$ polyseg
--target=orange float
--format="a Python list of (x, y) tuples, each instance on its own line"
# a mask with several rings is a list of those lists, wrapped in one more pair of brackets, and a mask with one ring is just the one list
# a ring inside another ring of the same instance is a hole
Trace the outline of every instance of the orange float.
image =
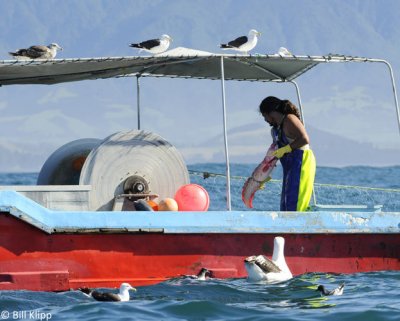
[(158, 205), (158, 211), (178, 211), (178, 205), (176, 201), (172, 198), (166, 198), (162, 200), (161, 200)]
[(155, 201), (151, 200), (147, 200), (147, 204), (155, 211), (158, 211), (158, 205)]

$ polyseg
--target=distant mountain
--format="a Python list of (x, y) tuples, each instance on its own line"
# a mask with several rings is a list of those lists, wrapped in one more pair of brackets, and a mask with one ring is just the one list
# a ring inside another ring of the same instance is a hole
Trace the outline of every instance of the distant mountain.
[[(398, 165), (400, 157), (400, 149), (379, 149), (368, 143), (362, 143), (308, 126), (308, 131), (312, 144), (312, 148), (316, 156), (318, 166), (347, 166), (356, 164), (361, 165), (383, 166)], [(238, 163), (254, 163), (254, 160), (262, 160), (268, 147), (272, 142), (268, 127), (262, 127), (258, 124), (250, 124), (243, 126), (232, 129), (228, 133), (228, 139), (230, 158), (231, 162)], [(223, 137), (217, 136), (203, 142), (197, 146), (188, 148), (180, 148), (188, 163), (217, 162), (224, 162)]]
[[(400, 4), (399, 0), (332, 0), (328, 1), (306, 0), (267, 1), (263, 0), (204, 0), (200, 1), (172, 0), (145, 1), (107, 0), (34, 1), (22, 0), (18, 1), (0, 1), (1, 20), (0, 59), (9, 59), (7, 52), (34, 44), (59, 43), (64, 49), (57, 58), (125, 56), (139, 54), (127, 44), (157, 37), (166, 32), (174, 38), (171, 48), (181, 46), (220, 53), (219, 44), (247, 33), (252, 27), (263, 32), (253, 54), (275, 53), (283, 45), (296, 55), (321, 55), (332, 53), (388, 59), (392, 64), (398, 85), (400, 62), (399, 58), (400, 21), (398, 15)], [(134, 78), (121, 78), (46, 86), (3, 86), (0, 91), (0, 171), (38, 171), (50, 153), (70, 140), (85, 137), (103, 138), (118, 130), (136, 127), (136, 83)], [(399, 150), (378, 149), (380, 142), (396, 147), (398, 133), (392, 109), (393, 100), (387, 68), (382, 64), (357, 64), (322, 64), (296, 79), (301, 89), (303, 103), (307, 108), (307, 126), (319, 165), (399, 165)], [(220, 86), (218, 82), (198, 81), (154, 79), (141, 80), (142, 127), (157, 132), (178, 146), (189, 163), (210, 162), (224, 162), (223, 137), (214, 136), (220, 115)], [(227, 94), (230, 156), (232, 162), (253, 163), (262, 159), (271, 141), (268, 129), (255, 123), (255, 118), (238, 117), (229, 119), (234, 113), (252, 114), (263, 97), (269, 94), (297, 100), (293, 85), (226, 82)], [(346, 137), (336, 135), (346, 119)], [(361, 137), (375, 145), (360, 142), (353, 137)], [(194, 127), (202, 130), (196, 135)], [(359, 90), (351, 91), (357, 85)]]
[(0, 143), (0, 172), (39, 172), (42, 166), (47, 158), (50, 154), (49, 150), (43, 146), (18, 147), (10, 144)]
[[(400, 150), (380, 149), (366, 143), (361, 143), (336, 135), (331, 134), (308, 126), (308, 132), (312, 142), (312, 148), (316, 156), (318, 166), (328, 166), (337, 167), (354, 165), (389, 166), (398, 164), (400, 157)], [(267, 126), (262, 127), (258, 124), (249, 124), (231, 129), (228, 133), (228, 139), (230, 159), (231, 163), (256, 163), (262, 160), (268, 148), (272, 141)], [(61, 146), (45, 145), (31, 145), (27, 144), (19, 145), (0, 143), (0, 172), (39, 172), (44, 163), (54, 150)], [(225, 162), (223, 136), (215, 136), (199, 144), (190, 146), (177, 146), (188, 164), (214, 162)]]

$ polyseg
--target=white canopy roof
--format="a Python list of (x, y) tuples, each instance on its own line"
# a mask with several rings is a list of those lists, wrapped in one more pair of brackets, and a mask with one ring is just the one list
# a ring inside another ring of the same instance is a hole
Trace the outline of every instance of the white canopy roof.
[(138, 75), (145, 76), (194, 78), (207, 79), (221, 79), (221, 57), (224, 57), (225, 80), (275, 81), (290, 81), (320, 63), (345, 62), (354, 61), (361, 62), (377, 60), (365, 58), (334, 55), (320, 56), (291, 56), (269, 55), (223, 55), (179, 47), (161, 54), (152, 56), (111, 57), (58, 59), (50, 60), (0, 60), (0, 85), (23, 84), (53, 84), (65, 82), (93, 79)]

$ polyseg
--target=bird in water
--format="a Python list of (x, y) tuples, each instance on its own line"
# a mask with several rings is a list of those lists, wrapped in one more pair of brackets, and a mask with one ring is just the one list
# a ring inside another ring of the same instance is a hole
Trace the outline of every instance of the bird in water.
[(106, 292), (102, 292), (92, 289), (86, 288), (88, 287), (80, 288), (79, 289), (79, 290), (88, 296), (98, 301), (104, 301), (119, 302), (117, 301), (125, 302), (130, 300), (129, 290), (137, 291), (136, 290), (136, 289), (129, 284), (127, 283), (122, 283), (119, 289), (119, 293)]
[(265, 257), (264, 255), (252, 256), (247, 257), (244, 261), (246, 270), (248, 275), (248, 280), (252, 282), (265, 281), (269, 283), (273, 283), (282, 282), (291, 279), (293, 276), (286, 263), (284, 255), (284, 237), (274, 237), (274, 245), (272, 258), (271, 260)]
[(21, 60), (26, 59), (53, 59), (56, 57), (58, 49), (59, 50), (63, 50), (63, 48), (56, 43), (51, 43), (50, 45), (46, 46), (39, 45), (35, 45), (25, 49), (19, 49), (14, 52), (9, 52), (9, 54), (17, 59)]
[(207, 278), (211, 278), (213, 277), (213, 273), (212, 271), (207, 269), (208, 268), (202, 268), (199, 272), (195, 278), (202, 281), (206, 280)]
[(334, 296), (338, 296), (343, 294), (344, 288), (345, 283), (342, 283), (336, 288), (332, 290), (327, 290), (323, 285), (319, 285), (316, 291), (322, 292), (320, 293), (323, 295), (328, 296), (332, 295)]
[(146, 51), (153, 54), (159, 54), (166, 51), (169, 47), (173, 39), (168, 35), (164, 34), (158, 39), (152, 39), (148, 40), (138, 43), (134, 43), (130, 44), (130, 47), (138, 48), (138, 49)]
[(198, 280), (203, 281), (207, 280), (209, 278), (213, 278), (214, 276), (212, 270), (210, 270), (206, 268), (203, 267), (198, 273), (197, 275), (183, 275), (183, 278), (186, 279), (194, 279)]
[(220, 47), (221, 48), (225, 50), (229, 49), (239, 51), (246, 54), (251, 50), (257, 45), (258, 37), (262, 34), (255, 29), (251, 29), (249, 32), (248, 36), (242, 36), (235, 39), (231, 41), (226, 44), (221, 44)]

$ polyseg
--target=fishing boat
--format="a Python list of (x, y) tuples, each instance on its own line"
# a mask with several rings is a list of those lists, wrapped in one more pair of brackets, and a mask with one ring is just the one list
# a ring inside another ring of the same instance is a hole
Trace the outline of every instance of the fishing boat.
[[(80, 139), (61, 146), (44, 163), (35, 186), (1, 186), (0, 191), (0, 290), (16, 290), (61, 291), (83, 287), (117, 287), (124, 281), (136, 286), (152, 284), (182, 275), (196, 274), (203, 267), (213, 271), (216, 278), (238, 278), (247, 276), (243, 261), (248, 255), (261, 254), (271, 257), (274, 236), (284, 236), (286, 261), (294, 275), (312, 272), (350, 273), (385, 270), (400, 270), (400, 212), (383, 212), (381, 207), (375, 205), (327, 206), (315, 204), (313, 212), (246, 211), (232, 210), (229, 154), (226, 117), (225, 80), (291, 83), (297, 94), (299, 107), (302, 111), (300, 90), (295, 80), (310, 69), (322, 64), (379, 63), (388, 66), (394, 97), (395, 108), (400, 130), (400, 115), (392, 67), (386, 60), (336, 55), (315, 56), (275, 55), (224, 55), (184, 48), (176, 48), (165, 53), (151, 56), (91, 58), (16, 61), (12, 60), (0, 61), (0, 90), (7, 90), (8, 85), (36, 84), (41, 85), (55, 85), (66, 82), (117, 77), (134, 77), (137, 87), (138, 129), (115, 133), (104, 139)], [(178, 150), (159, 135), (140, 129), (140, 81), (141, 77), (159, 77), (219, 80), (221, 85), (226, 181), (226, 210), (214, 211), (172, 211), (160, 213), (149, 211), (132, 211), (132, 199), (145, 198), (158, 200), (174, 196), (177, 189), (190, 183), (187, 167)]]

